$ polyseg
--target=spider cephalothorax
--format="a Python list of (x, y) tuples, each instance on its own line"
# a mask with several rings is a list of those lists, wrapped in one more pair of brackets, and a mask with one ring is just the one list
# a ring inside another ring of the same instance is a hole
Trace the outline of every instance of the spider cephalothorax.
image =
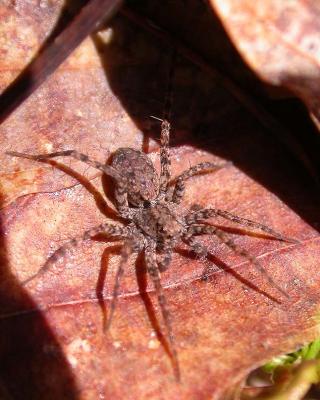
[(13, 152), (8, 152), (9, 155), (41, 161), (58, 156), (69, 156), (82, 161), (100, 170), (113, 178), (115, 185), (115, 205), (119, 214), (124, 220), (123, 226), (104, 223), (87, 231), (79, 238), (72, 239), (54, 252), (39, 271), (24, 282), (26, 283), (42, 274), (60, 257), (64, 255), (68, 249), (77, 245), (80, 241), (87, 240), (100, 233), (125, 240), (121, 252), (121, 261), (117, 269), (109, 315), (104, 327), (106, 331), (110, 325), (116, 305), (121, 276), (128, 259), (132, 253), (144, 250), (146, 268), (153, 282), (163, 317), (175, 370), (177, 377), (179, 377), (179, 367), (176, 349), (170, 322), (170, 316), (161, 283), (160, 272), (169, 267), (174, 247), (181, 241), (189, 245), (194, 252), (204, 258), (208, 252), (205, 246), (196, 240), (196, 235), (207, 234), (214, 235), (235, 252), (248, 259), (259, 271), (265, 275), (271, 285), (275, 286), (282, 294), (287, 295), (273, 280), (254, 257), (234, 243), (225, 232), (212, 225), (207, 225), (202, 222), (206, 219), (218, 216), (246, 226), (259, 229), (280, 240), (292, 241), (281, 234), (266, 226), (256, 222), (233, 215), (226, 211), (212, 208), (189, 210), (181, 206), (187, 180), (191, 177), (202, 172), (209, 172), (221, 168), (225, 165), (217, 165), (210, 162), (201, 163), (191, 167), (176, 178), (173, 187), (169, 187), (170, 183), (169, 132), (170, 126), (167, 120), (162, 121), (160, 155), (161, 170), (159, 177), (150, 159), (142, 152), (129, 148), (120, 148), (114, 154), (110, 165), (105, 165), (91, 159), (87, 156), (74, 150), (63, 151), (47, 154), (35, 155)]

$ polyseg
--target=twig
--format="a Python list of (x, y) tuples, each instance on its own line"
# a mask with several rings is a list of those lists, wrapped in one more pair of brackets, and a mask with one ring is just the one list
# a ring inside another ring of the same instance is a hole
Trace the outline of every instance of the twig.
[(122, 0), (90, 0), (80, 11), (63, 31), (57, 36), (53, 42), (42, 50), (25, 69), (22, 73), (2, 94), (0, 98), (0, 124), (50, 76), (81, 42), (90, 34), (97, 29), (99, 25), (112, 17), (121, 5)]

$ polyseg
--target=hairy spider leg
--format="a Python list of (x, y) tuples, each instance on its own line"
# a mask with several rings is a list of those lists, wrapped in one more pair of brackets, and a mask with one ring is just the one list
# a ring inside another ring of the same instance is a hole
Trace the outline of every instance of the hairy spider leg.
[(75, 150), (65, 150), (67, 151), (62, 151), (45, 154), (41, 154), (35, 155), (10, 151), (6, 152), (8, 155), (30, 159), (37, 161), (42, 161), (44, 160), (61, 156), (69, 156), (76, 159), (81, 161), (101, 171), (110, 176), (115, 180), (117, 184), (117, 188), (115, 192), (116, 207), (122, 217), (127, 218), (131, 216), (128, 204), (126, 192), (126, 182), (116, 170), (111, 166), (103, 164), (97, 161), (91, 159), (86, 155), (79, 152)]
[(245, 250), (240, 247), (232, 240), (221, 230), (213, 226), (203, 225), (192, 225), (188, 230), (187, 234), (184, 236), (188, 240), (192, 235), (207, 234), (212, 234), (217, 236), (220, 240), (224, 244), (234, 251), (234, 253), (238, 254), (250, 261), (255, 268), (266, 278), (270, 285), (276, 288), (281, 294), (287, 298), (291, 298), (271, 277), (254, 256), (252, 256)]
[(247, 219), (239, 217), (230, 213), (230, 212), (224, 210), (207, 208), (208, 209), (202, 209), (191, 213), (186, 216), (186, 220), (187, 224), (192, 224), (201, 222), (204, 219), (208, 219), (208, 218), (220, 216), (226, 219), (239, 224), (245, 226), (252, 228), (256, 228), (261, 230), (269, 234), (277, 239), (281, 241), (285, 241), (291, 243), (297, 244), (299, 241), (285, 236), (269, 227), (260, 223)]
[(218, 170), (232, 163), (226, 163), (222, 165), (218, 165), (210, 162), (204, 162), (195, 165), (191, 167), (176, 178), (176, 184), (175, 184), (171, 201), (179, 205), (183, 198), (185, 190), (185, 182), (190, 178), (195, 175), (199, 174), (203, 172), (209, 172), (213, 170)]
[(160, 155), (161, 170), (160, 175), (160, 183), (159, 190), (158, 199), (163, 199), (167, 192), (169, 182), (171, 175), (171, 164), (169, 152), (169, 144), (170, 128), (170, 124), (167, 120), (163, 120), (161, 124)]
[(131, 211), (128, 203), (127, 188), (124, 180), (120, 180), (116, 179), (116, 186), (114, 192), (115, 205), (121, 217), (129, 219), (132, 217), (132, 211)]
[(171, 323), (169, 310), (168, 309), (166, 300), (161, 282), (161, 277), (160, 272), (157, 265), (156, 256), (156, 246), (153, 241), (149, 241), (146, 246), (145, 251), (145, 258), (147, 270), (153, 282), (158, 301), (161, 311), (168, 337), (169, 337), (169, 347), (171, 354), (174, 366), (174, 370), (177, 381), (180, 381), (180, 371), (178, 359), (177, 352), (175, 345)]
[[(210, 253), (206, 246), (199, 242), (193, 237), (191, 237), (187, 239), (183, 237), (184, 242), (188, 244), (200, 259), (204, 261), (209, 261), (208, 257)], [(281, 302), (277, 300), (277, 299), (261, 289), (255, 285), (254, 286), (251, 282), (250, 284), (237, 273), (236, 272), (232, 274), (236, 277), (236, 279), (250, 287), (274, 302), (278, 304), (281, 304)], [(212, 265), (206, 265), (206, 266), (202, 274), (202, 279), (206, 280), (206, 275), (210, 272), (212, 271)], [(220, 268), (220, 266), (217, 267)]]
[(185, 243), (191, 247), (193, 251), (200, 260), (205, 263), (205, 267), (202, 273), (202, 279), (206, 276), (208, 272), (212, 270), (212, 263), (208, 264), (210, 260), (209, 261), (208, 254), (209, 256), (209, 251), (206, 246), (203, 245), (203, 244), (196, 240), (194, 236), (189, 237), (183, 236), (182, 239)]
[(208, 254), (208, 250), (206, 247), (196, 240), (194, 236), (189, 236), (188, 234), (184, 236), (183, 237), (183, 241), (187, 243), (192, 249), (200, 259), (206, 258)]
[(44, 160), (61, 156), (69, 156), (76, 159), (86, 163), (87, 164), (115, 178), (115, 179), (119, 179), (120, 176), (116, 170), (110, 166), (101, 163), (97, 161), (91, 159), (86, 155), (79, 152), (75, 150), (66, 150), (64, 151), (60, 151), (51, 153), (34, 155), (23, 153), (11, 151), (7, 151), (6, 154), (17, 157), (25, 158), (30, 159), (37, 161), (42, 161)]
[(163, 245), (163, 246), (159, 255), (161, 257), (157, 257), (157, 262), (160, 272), (163, 272), (167, 270), (171, 261), (172, 257), (173, 248), (175, 241), (173, 240), (166, 240)]
[(81, 238), (74, 238), (66, 243), (60, 247), (50, 256), (42, 267), (33, 275), (27, 279), (22, 282), (22, 285), (25, 285), (37, 277), (42, 275), (48, 271), (53, 265), (71, 249), (78, 246), (82, 242), (88, 240), (92, 237), (100, 233), (105, 233), (112, 236), (126, 237), (128, 233), (127, 229), (120, 226), (104, 223), (85, 231)]
[(177, 352), (175, 346), (173, 335), (173, 331), (171, 326), (170, 313), (169, 313), (166, 300), (161, 282), (161, 277), (160, 272), (157, 266), (156, 259), (155, 245), (152, 241), (146, 246), (145, 257), (148, 272), (153, 282), (157, 296), (168, 337), (169, 337), (169, 348), (173, 359), (176, 378), (180, 381), (180, 370), (178, 361)]

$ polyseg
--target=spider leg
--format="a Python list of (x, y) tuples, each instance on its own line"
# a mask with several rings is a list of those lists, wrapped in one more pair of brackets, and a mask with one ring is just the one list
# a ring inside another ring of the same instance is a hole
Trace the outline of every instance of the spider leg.
[(208, 251), (207, 248), (195, 239), (194, 236), (186, 236), (184, 237), (183, 238), (184, 242), (188, 244), (192, 249), (195, 253), (200, 259), (204, 259), (208, 255)]
[(210, 162), (204, 162), (195, 165), (191, 167), (176, 178), (176, 184), (175, 184), (171, 201), (179, 205), (184, 195), (185, 189), (185, 184), (186, 180), (187, 180), (193, 176), (202, 172), (208, 172), (212, 170), (217, 170), (222, 168), (232, 163), (226, 163), (222, 165), (218, 165)]
[[(184, 242), (188, 244), (192, 249), (200, 258), (206, 264), (204, 269), (202, 273), (201, 280), (206, 281), (209, 274), (210, 274), (218, 269), (222, 269), (232, 274), (236, 279), (252, 289), (278, 304), (281, 304), (281, 302), (260, 288), (244, 278), (230, 267), (223, 263), (221, 264), (218, 259), (216, 261), (214, 256), (211, 260), (212, 255), (206, 246), (196, 240), (194, 236), (187, 239), (183, 237)], [(217, 268), (213, 268), (213, 264), (215, 267)]]
[(163, 272), (167, 270), (172, 258), (172, 254), (173, 250), (174, 242), (173, 240), (168, 240), (164, 242), (164, 243), (160, 253), (161, 257), (157, 258), (157, 262), (160, 272)]
[(161, 277), (160, 272), (158, 268), (156, 258), (155, 247), (156, 247), (154, 242), (149, 241), (146, 247), (145, 252), (145, 258), (146, 262), (147, 270), (149, 274), (152, 279), (157, 296), (165, 326), (169, 340), (169, 348), (172, 356), (174, 367), (176, 377), (179, 382), (180, 378), (180, 371), (176, 348), (175, 346), (169, 311), (161, 282)]
[(86, 155), (79, 152), (75, 150), (68, 150), (45, 154), (31, 155), (29, 154), (10, 151), (6, 152), (8, 155), (30, 159), (37, 161), (43, 161), (48, 159), (57, 157), (62, 156), (69, 156), (76, 159), (81, 161), (99, 170), (112, 177), (116, 181), (117, 187), (115, 192), (115, 196), (116, 206), (119, 213), (122, 217), (127, 218), (131, 216), (128, 204), (126, 189), (126, 182), (116, 170), (112, 166), (106, 165), (94, 160), (92, 160)]
[(291, 298), (271, 277), (254, 256), (253, 256), (245, 250), (240, 247), (232, 240), (221, 230), (213, 226), (203, 225), (192, 225), (189, 229), (185, 237), (187, 241), (191, 236), (202, 234), (213, 234), (217, 236), (220, 240), (223, 243), (231, 249), (236, 253), (249, 260), (256, 269), (266, 278), (270, 285), (274, 287), (283, 295), (287, 298)]
[(131, 218), (132, 216), (132, 211), (131, 211), (128, 203), (127, 188), (124, 182), (124, 181), (117, 180), (117, 184), (114, 192), (114, 196), (116, 205), (116, 207), (120, 215), (124, 218)]
[(126, 228), (119, 226), (105, 223), (85, 231), (81, 238), (74, 238), (66, 243), (55, 251), (47, 260), (43, 266), (33, 275), (24, 281), (23, 281), (22, 285), (25, 285), (37, 277), (42, 275), (47, 272), (58, 259), (64, 256), (66, 252), (77, 246), (82, 242), (91, 238), (99, 233), (105, 233), (111, 236), (115, 236), (126, 237), (128, 233)]
[(279, 233), (265, 225), (248, 219), (242, 218), (232, 214), (227, 211), (222, 210), (218, 209), (213, 209), (207, 208), (209, 209), (204, 209), (196, 211), (191, 213), (186, 216), (186, 220), (187, 224), (192, 224), (201, 222), (201, 220), (210, 218), (220, 216), (226, 219), (247, 227), (259, 229), (269, 234), (279, 240), (297, 244), (298, 241), (287, 237)]
[(183, 241), (192, 248), (192, 249), (196, 255), (205, 265), (204, 269), (203, 270), (201, 280), (206, 280), (209, 273), (209, 272), (213, 271), (212, 262), (209, 258), (210, 253), (206, 246), (203, 245), (203, 244), (196, 240), (194, 236), (190, 236), (192, 237), (182, 237)]
[(161, 124), (161, 137), (160, 141), (161, 145), (160, 150), (160, 162), (161, 164), (160, 181), (158, 199), (165, 197), (168, 187), (169, 182), (171, 175), (170, 166), (171, 168), (171, 163), (169, 153), (169, 144), (170, 128), (170, 124), (167, 120), (163, 120)]
[(64, 151), (60, 151), (46, 154), (42, 154), (34, 155), (23, 153), (11, 151), (7, 151), (6, 154), (12, 156), (30, 159), (37, 161), (44, 161), (44, 160), (61, 156), (69, 156), (76, 159), (81, 161), (103, 172), (117, 180), (121, 180), (119, 173), (112, 167), (91, 159), (86, 155), (79, 152), (75, 150), (66, 150)]

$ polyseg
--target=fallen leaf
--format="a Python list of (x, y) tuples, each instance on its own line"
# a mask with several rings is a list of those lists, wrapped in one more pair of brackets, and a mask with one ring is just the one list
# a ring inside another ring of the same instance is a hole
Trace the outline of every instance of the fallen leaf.
[[(240, 216), (262, 222), (291, 237), (299, 240), (301, 244), (291, 244), (269, 239), (262, 235), (236, 230), (235, 226), (220, 219), (212, 222), (228, 227), (235, 242), (256, 256), (276, 282), (290, 295), (290, 299), (283, 298), (247, 260), (235, 255), (212, 237), (203, 238), (212, 255), (206, 264), (196, 259), (184, 247), (179, 248), (162, 280), (170, 310), (181, 369), (181, 384), (175, 381), (171, 361), (160, 335), (164, 331), (152, 285), (145, 274), (142, 261), (132, 257), (121, 282), (120, 297), (110, 331), (105, 335), (102, 330), (104, 314), (108, 310), (121, 243), (109, 242), (103, 238), (86, 242), (60, 260), (46, 274), (23, 287), (20, 283), (39, 270), (56, 248), (85, 230), (108, 220), (120, 223), (114, 216), (112, 201), (112, 183), (90, 167), (68, 158), (59, 159), (55, 166), (11, 157), (4, 153), (9, 150), (36, 154), (74, 148), (104, 163), (118, 147), (144, 149), (159, 169), (159, 125), (150, 115), (162, 117), (172, 53), (167, 46), (119, 15), (108, 28), (87, 39), (41, 88), (37, 91), (1, 126), (2, 256), (0, 353), (2, 357), (0, 382), (9, 398), (95, 399), (100, 398), (171, 399), (223, 399), (225, 391), (243, 379), (247, 373), (272, 357), (293, 350), (319, 335), (319, 237), (315, 228), (318, 216), (318, 206), (311, 180), (282, 145), (264, 131), (254, 118), (211, 77), (182, 57), (177, 59), (173, 83), (171, 153), (173, 176), (203, 160), (221, 163), (231, 160), (234, 164), (213, 174), (198, 176), (189, 182), (184, 203), (186, 207), (196, 204), (224, 209)], [(15, 30), (5, 66), (12, 80), (17, 74), (14, 65), (21, 65), (20, 30), (27, 24), (31, 37), (38, 37), (39, 22), (30, 19), (33, 12), (41, 14), (45, 27), (54, 19), (47, 9), (50, 3), (42, 3), (31, 10), (20, 9), (20, 1), (2, 7), (1, 18), (12, 21)], [(266, 294), (275, 297), (281, 304), (272, 301)], [(6, 78), (1, 87), (8, 86), (10, 79)], [(201, 278), (207, 269), (206, 282)]]
[(233, 42), (243, 57), (254, 71), (263, 79), (269, 83), (287, 88), (304, 101), (309, 109), (318, 127), (320, 115), (319, 96), (320, 87), (319, 83), (320, 75), (319, 63), (320, 59), (319, 21), (320, 11), (319, 3), (310, 1), (280, 2), (273, 0), (269, 0), (262, 2), (223, 0), (211, 0), (210, 2), (220, 17)]

